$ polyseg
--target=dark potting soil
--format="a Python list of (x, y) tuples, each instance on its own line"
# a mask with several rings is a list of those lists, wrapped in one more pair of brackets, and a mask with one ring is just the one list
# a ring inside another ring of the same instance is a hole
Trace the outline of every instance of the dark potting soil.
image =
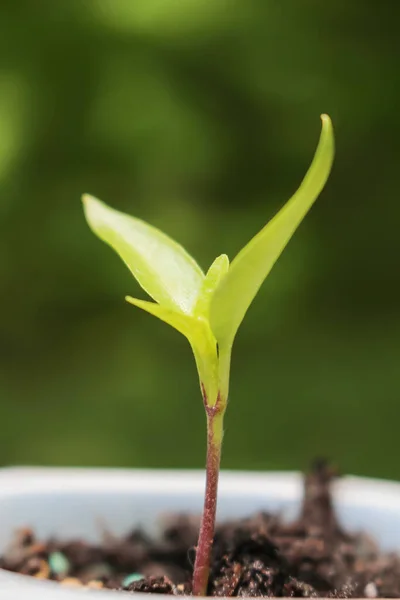
[[(338, 523), (332, 507), (330, 485), (335, 475), (325, 464), (319, 463), (305, 479), (305, 493), (300, 518), (289, 524), (285, 523), (276, 515), (261, 513), (247, 519), (221, 524), (216, 531), (208, 594), (213, 596), (310, 597), (351, 598), (400, 597), (400, 556), (393, 554), (381, 554), (375, 542), (365, 533), (349, 534)], [(43, 542), (37, 540), (31, 530), (27, 529), (18, 532), (8, 550), (0, 560), (0, 567), (38, 578), (60, 581), (61, 585), (93, 587), (174, 595), (191, 594), (191, 576), (199, 519), (184, 515), (173, 515), (166, 522), (161, 539), (154, 541), (137, 529), (121, 540), (105, 533), (103, 544), (97, 547), (81, 541), (63, 542), (54, 539)]]

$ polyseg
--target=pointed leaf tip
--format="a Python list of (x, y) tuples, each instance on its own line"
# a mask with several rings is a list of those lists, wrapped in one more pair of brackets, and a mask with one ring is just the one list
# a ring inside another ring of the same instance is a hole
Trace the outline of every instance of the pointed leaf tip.
[(81, 197), (82, 205), (83, 203), (84, 208), (90, 204), (90, 203), (94, 203), (99, 202), (95, 197), (87, 193), (83, 193)]
[(128, 267), (141, 286), (154, 300), (167, 308), (189, 314), (193, 311), (204, 278), (204, 274), (194, 259), (180, 245), (158, 229), (141, 220), (111, 208), (104, 203), (86, 193), (83, 198), (85, 216), (90, 227), (95, 234), (114, 249)]
[(181, 312), (174, 311), (156, 303), (138, 299), (126, 295), (125, 300), (129, 303), (144, 310), (149, 313), (168, 324), (184, 335), (190, 342), (192, 337), (195, 333), (197, 324), (194, 318)]
[(208, 270), (199, 293), (195, 309), (195, 314), (205, 317), (208, 321), (209, 315), (210, 303), (213, 295), (218, 286), (225, 276), (229, 269), (229, 259), (226, 254), (222, 254), (216, 258)]
[(277, 214), (238, 254), (233, 261), (227, 273), (211, 298), (210, 311), (210, 321), (212, 329), (220, 345), (231, 346), (238, 328), (260, 287), (297, 228), (323, 189), (331, 169), (334, 153), (334, 141), (332, 124), (328, 115), (321, 115), (322, 128), (317, 149), (310, 167), (298, 189), (292, 197)]

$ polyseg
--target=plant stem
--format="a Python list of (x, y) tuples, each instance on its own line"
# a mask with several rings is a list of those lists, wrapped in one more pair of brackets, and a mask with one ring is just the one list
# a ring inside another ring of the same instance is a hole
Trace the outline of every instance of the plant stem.
[(219, 398), (216, 404), (212, 407), (207, 406), (205, 400), (205, 405), (207, 416), (207, 450), (206, 473), (206, 487), (203, 511), (200, 528), (193, 575), (192, 590), (193, 595), (198, 596), (206, 596), (210, 569), (211, 556), (214, 534), (217, 503), (217, 495), (223, 431), (223, 412), (220, 400)]

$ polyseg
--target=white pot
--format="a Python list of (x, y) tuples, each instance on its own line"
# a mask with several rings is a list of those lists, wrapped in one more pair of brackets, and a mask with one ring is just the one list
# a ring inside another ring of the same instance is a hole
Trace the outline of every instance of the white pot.
[[(4, 551), (16, 528), (31, 525), (40, 539), (55, 536), (64, 539), (83, 538), (89, 541), (99, 541), (101, 534), (100, 523), (117, 535), (125, 534), (138, 525), (157, 535), (156, 516), (170, 511), (200, 513), (204, 488), (204, 472), (197, 471), (70, 469), (38, 468), (10, 468), (0, 470), (0, 553)], [(334, 485), (334, 500), (341, 523), (350, 531), (366, 530), (380, 542), (383, 550), (400, 550), (400, 483), (352, 477), (346, 477)], [(278, 511), (288, 518), (296, 516), (302, 494), (302, 480), (298, 473), (221, 472), (219, 493), (218, 520), (247, 516), (259, 510)], [(53, 582), (39, 581), (31, 577), (10, 573), (0, 569), (0, 600), (102, 600), (122, 600), (122, 592), (70, 589)], [(149, 599), (148, 595), (136, 594), (136, 598)]]

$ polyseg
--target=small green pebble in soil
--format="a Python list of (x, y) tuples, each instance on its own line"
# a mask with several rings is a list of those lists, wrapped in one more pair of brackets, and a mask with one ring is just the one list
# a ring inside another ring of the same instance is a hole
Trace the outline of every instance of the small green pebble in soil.
[(49, 555), (48, 562), (51, 570), (53, 574), (58, 575), (63, 575), (67, 574), (70, 568), (70, 564), (68, 560), (62, 552), (56, 551)]
[(124, 578), (122, 582), (122, 587), (127, 587), (132, 583), (142, 580), (145, 577), (142, 574), (138, 573), (131, 573)]

